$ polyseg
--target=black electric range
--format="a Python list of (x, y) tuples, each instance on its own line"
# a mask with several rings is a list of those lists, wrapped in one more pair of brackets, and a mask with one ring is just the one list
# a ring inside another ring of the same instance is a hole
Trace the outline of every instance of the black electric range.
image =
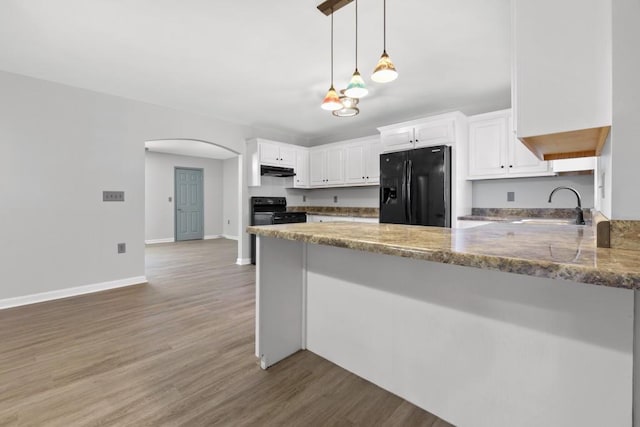
[[(286, 212), (286, 197), (251, 197), (250, 202), (250, 225), (264, 225), (281, 224), (306, 222), (306, 212)], [(255, 235), (251, 235), (251, 261), (254, 265), (256, 261), (256, 242)]]

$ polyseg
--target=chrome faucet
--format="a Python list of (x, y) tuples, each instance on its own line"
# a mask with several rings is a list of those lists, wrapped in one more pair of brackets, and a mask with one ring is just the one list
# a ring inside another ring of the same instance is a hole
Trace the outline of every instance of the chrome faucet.
[(585, 225), (581, 203), (581, 197), (577, 190), (573, 188), (564, 186), (557, 187), (550, 193), (548, 201), (550, 203), (552, 202), (552, 198), (555, 192), (562, 189), (571, 191), (576, 195), (577, 199), (577, 206), (575, 210), (577, 216), (576, 219), (576, 224), (581, 225)]

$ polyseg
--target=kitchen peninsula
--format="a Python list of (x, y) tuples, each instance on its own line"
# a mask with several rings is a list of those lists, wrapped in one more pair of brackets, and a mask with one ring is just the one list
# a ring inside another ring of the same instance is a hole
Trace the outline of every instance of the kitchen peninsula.
[(634, 357), (634, 304), (640, 284), (640, 251), (596, 249), (592, 226), (497, 224), (468, 229), (452, 229), (385, 224), (310, 223), (248, 228), (258, 236), (256, 352), (264, 369), (301, 349), (309, 350), (459, 426), (632, 426)]

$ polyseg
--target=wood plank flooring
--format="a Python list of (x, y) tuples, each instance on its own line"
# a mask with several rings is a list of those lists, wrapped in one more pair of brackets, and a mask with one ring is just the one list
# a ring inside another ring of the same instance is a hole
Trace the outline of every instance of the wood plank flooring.
[(444, 427), (450, 424), (307, 351), (300, 352), (266, 371), (261, 370), (254, 355), (254, 266), (235, 266), (236, 242), (220, 239), (148, 246), (146, 252), (148, 284), (0, 311), (0, 426), (380, 426), (417, 426)]

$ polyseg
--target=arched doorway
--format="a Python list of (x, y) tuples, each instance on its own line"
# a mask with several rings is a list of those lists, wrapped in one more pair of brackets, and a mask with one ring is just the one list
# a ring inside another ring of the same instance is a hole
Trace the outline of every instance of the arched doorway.
[[(184, 138), (156, 139), (145, 142), (145, 243), (150, 244), (195, 239), (227, 238), (238, 241), (238, 263), (242, 263), (241, 246), (243, 207), (241, 202), (242, 168), (242, 156), (233, 150), (208, 141)], [(189, 193), (201, 191), (200, 205), (195, 204), (195, 212), (184, 213), (179, 198), (192, 197)], [(191, 186), (189, 192), (177, 191), (182, 186), (178, 180), (185, 176), (199, 177), (201, 184)], [(189, 222), (190, 233), (182, 234), (181, 230), (184, 226), (186, 217)], [(199, 234), (193, 222), (201, 221)]]

